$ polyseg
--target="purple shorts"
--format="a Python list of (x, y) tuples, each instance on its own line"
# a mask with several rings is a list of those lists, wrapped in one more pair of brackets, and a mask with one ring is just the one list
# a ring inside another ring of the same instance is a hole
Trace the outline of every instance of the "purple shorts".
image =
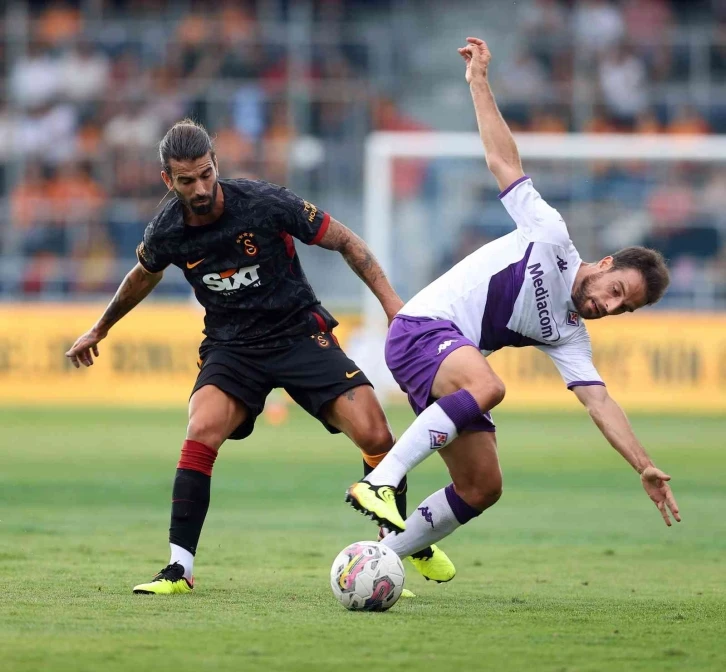
[[(477, 347), (474, 343), (465, 337), (452, 321), (398, 315), (393, 321), (388, 332), (385, 348), (386, 363), (397, 383), (408, 396), (409, 403), (417, 416), (436, 400), (431, 395), (431, 390), (437, 371), (446, 357), (460, 347), (467, 346)], [(464, 429), (468, 431), (496, 431), (489, 412), (487, 412)]]

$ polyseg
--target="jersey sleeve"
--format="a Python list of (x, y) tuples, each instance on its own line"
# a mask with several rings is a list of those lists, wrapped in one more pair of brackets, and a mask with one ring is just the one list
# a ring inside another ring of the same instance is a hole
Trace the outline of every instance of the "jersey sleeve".
[(142, 242), (137, 247), (136, 252), (139, 263), (150, 273), (159, 273), (169, 266), (172, 262), (170, 251), (164, 249), (163, 245), (157, 236), (155, 236), (155, 219), (145, 229)]
[(569, 234), (565, 223), (559, 212), (548, 204), (534, 187), (531, 180), (528, 176), (523, 176), (498, 195), (500, 200), (520, 231), (528, 241), (551, 243), (566, 249), (571, 244)]
[(588, 332), (583, 328), (574, 338), (559, 346), (536, 346), (542, 351), (546, 353), (553, 361), (569, 390), (579, 386), (600, 385), (605, 385), (592, 361), (592, 350)]
[(318, 244), (326, 232), (330, 222), (330, 216), (311, 203), (304, 200), (289, 190), (280, 186), (273, 195), (277, 212), (281, 217), (283, 230), (310, 246)]

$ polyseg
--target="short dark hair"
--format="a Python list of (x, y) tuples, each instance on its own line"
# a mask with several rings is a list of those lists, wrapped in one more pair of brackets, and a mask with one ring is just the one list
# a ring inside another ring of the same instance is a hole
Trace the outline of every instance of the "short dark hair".
[(202, 157), (209, 152), (213, 160), (216, 158), (212, 141), (205, 127), (190, 118), (185, 118), (172, 126), (161, 141), (159, 145), (159, 153), (163, 169), (167, 174), (171, 176), (170, 160), (183, 161), (194, 160)]
[(631, 246), (623, 249), (612, 255), (613, 264), (610, 270), (627, 269), (632, 268), (638, 270), (644, 278), (646, 287), (646, 301), (648, 305), (657, 303), (663, 296), (670, 283), (670, 275), (664, 257), (659, 251), (641, 246)]

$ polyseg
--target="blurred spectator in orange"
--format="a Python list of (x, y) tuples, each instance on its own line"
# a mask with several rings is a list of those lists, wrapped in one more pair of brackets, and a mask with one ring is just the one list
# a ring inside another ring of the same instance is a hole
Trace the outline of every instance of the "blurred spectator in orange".
[(255, 22), (254, 14), (251, 7), (240, 0), (225, 0), (222, 4), (218, 15), (219, 25), (219, 32), (223, 41), (237, 42), (254, 38)]
[(607, 109), (602, 105), (594, 105), (593, 113), (589, 120), (584, 125), (583, 131), (587, 133), (597, 133), (601, 134), (606, 133), (613, 133), (617, 132), (617, 128), (608, 114)]
[(87, 225), (90, 221), (97, 221), (100, 217), (107, 200), (107, 193), (93, 177), (91, 164), (87, 162), (82, 163), (74, 161), (58, 166), (56, 179), (47, 188), (47, 195), (52, 200), (54, 220), (60, 224), (72, 226), (79, 224)]
[(289, 156), (295, 132), (288, 119), (288, 106), (284, 103), (279, 103), (272, 106), (271, 117), (263, 139), (263, 161), (262, 172), (263, 178), (272, 182), (283, 184), (287, 181)]
[(21, 229), (28, 229), (48, 224), (51, 210), (47, 193), (48, 182), (42, 166), (38, 161), (31, 160), (25, 163), (23, 179), (13, 188), (10, 197), (11, 219), (12, 226)]
[(695, 107), (689, 104), (680, 106), (672, 121), (668, 125), (665, 132), (672, 135), (683, 135), (706, 134), (710, 133), (710, 128), (708, 124)]
[(76, 136), (77, 142), (76, 149), (76, 153), (79, 158), (89, 159), (97, 157), (101, 149), (101, 145), (103, 138), (103, 130), (96, 121), (92, 119), (80, 126)]
[(52, 45), (56, 46), (67, 43), (80, 34), (83, 28), (83, 17), (79, 8), (64, 0), (53, 0), (45, 10), (41, 13), (36, 22), (36, 32), (37, 38)]
[(211, 38), (213, 28), (208, 5), (202, 0), (195, 0), (192, 4), (191, 10), (184, 13), (183, 17), (179, 23), (175, 32), (176, 41), (183, 47), (199, 48)]
[(655, 112), (651, 109), (645, 109), (636, 117), (634, 129), (635, 133), (643, 135), (654, 135), (662, 132), (662, 126)]
[(255, 158), (255, 144), (232, 126), (227, 119), (214, 135), (216, 153), (220, 166), (220, 173), (225, 176), (238, 172), (253, 165)]
[(567, 124), (562, 115), (552, 108), (535, 108), (532, 114), (532, 117), (528, 131), (539, 133), (547, 133), (562, 134), (567, 133), (568, 129)]

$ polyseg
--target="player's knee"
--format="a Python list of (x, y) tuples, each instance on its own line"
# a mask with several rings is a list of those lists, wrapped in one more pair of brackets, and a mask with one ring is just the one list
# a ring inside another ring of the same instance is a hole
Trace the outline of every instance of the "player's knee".
[(502, 380), (497, 376), (493, 374), (482, 380), (477, 380), (467, 387), (483, 411), (489, 411), (503, 401), (506, 393), (506, 389)]
[(476, 509), (482, 511), (491, 507), (498, 502), (502, 494), (502, 488), (500, 483), (499, 487), (493, 486), (487, 486), (472, 489), (469, 493), (469, 497), (463, 497), (471, 506)]
[(356, 442), (361, 450), (368, 455), (378, 455), (388, 452), (394, 444), (395, 440), (390, 428), (386, 423), (376, 423), (365, 428), (356, 438)]
[(456, 490), (462, 498), (471, 506), (479, 511), (483, 511), (496, 504), (503, 494), (501, 473), (493, 476), (489, 474), (482, 478), (470, 478), (464, 483), (459, 484), (455, 483)]
[(200, 414), (195, 414), (190, 418), (187, 429), (187, 439), (199, 442), (216, 450), (218, 449), (227, 437), (223, 435), (224, 433), (219, 423), (213, 417)]

